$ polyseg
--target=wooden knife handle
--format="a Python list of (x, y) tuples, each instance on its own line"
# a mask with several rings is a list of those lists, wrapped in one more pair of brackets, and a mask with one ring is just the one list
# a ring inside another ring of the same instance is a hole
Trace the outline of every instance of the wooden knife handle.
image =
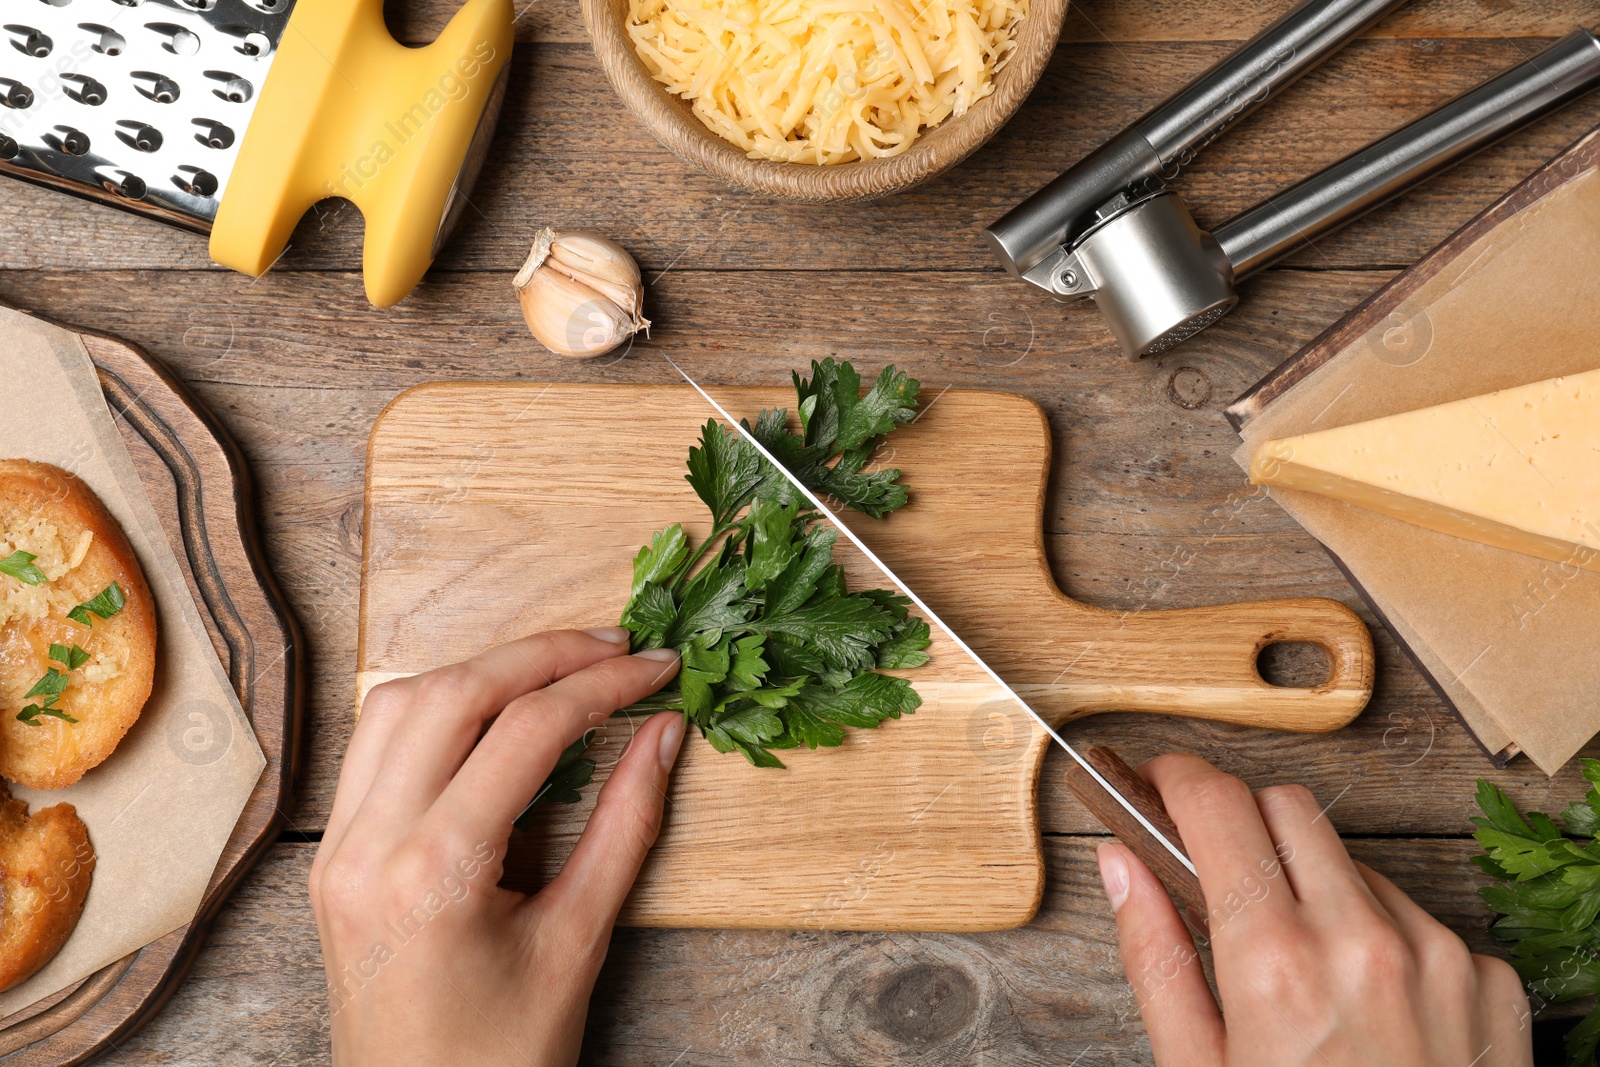
[[(1067, 786), (1092, 813), (1160, 879), (1174, 899), (1191, 931), (1203, 939), (1209, 936), (1205, 898), (1199, 880), (1082, 767), (1074, 761), (1066, 775)], [(1180, 835), (1156, 789), (1107, 746), (1091, 746), (1083, 752), (1084, 758), (1149, 820), (1176, 847), (1188, 856)]]

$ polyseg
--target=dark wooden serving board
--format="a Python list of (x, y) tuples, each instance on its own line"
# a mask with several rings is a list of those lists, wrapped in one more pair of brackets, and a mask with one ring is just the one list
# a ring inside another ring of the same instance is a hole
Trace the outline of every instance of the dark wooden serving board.
[(196, 917), (188, 924), (6, 1020), (0, 1027), (0, 1064), (10, 1067), (79, 1064), (132, 1034), (159, 1010), (178, 986), (224, 900), (275, 839), (292, 794), (303, 691), (302, 644), (299, 629), (267, 567), (257, 533), (251, 481), (242, 453), (215, 419), (160, 362), (136, 348), (105, 334), (76, 330), (92, 358), (111, 409), (147, 493), (166, 530), (210, 637), (265, 756), (266, 766), (217, 865)]

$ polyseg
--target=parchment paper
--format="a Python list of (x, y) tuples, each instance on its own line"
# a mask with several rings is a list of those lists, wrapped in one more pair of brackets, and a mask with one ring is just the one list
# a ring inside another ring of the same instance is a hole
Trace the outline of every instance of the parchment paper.
[[(1600, 729), (1600, 574), (1458, 539), (1315, 494), (1274, 488), (1270, 494), (1350, 570), (1395, 634), (1407, 644), (1491, 753), (1515, 746), (1552, 775)], [(1247, 470), (1258, 445), (1269, 439), (1330, 428), (1600, 367), (1600, 172), (1590, 168), (1483, 236), (1372, 331), (1348, 346), (1246, 424), (1235, 460)]]
[(73, 804), (85, 824), (98, 859), (82, 919), (59, 955), (31, 978), (0, 997), (0, 1020), (191, 921), (224, 847), (266, 762), (206, 633), (179, 566), (108, 409), (88, 355), (76, 335), (0, 307), (0, 380), (29, 385), (0, 392), (0, 456), (53, 463), (82, 477), (122, 525), (135, 550), (156, 601), (159, 638), (154, 690), (138, 721), (111, 756), (72, 787), (45, 792), (12, 787), (13, 796), (29, 801), (31, 812), (62, 801)]

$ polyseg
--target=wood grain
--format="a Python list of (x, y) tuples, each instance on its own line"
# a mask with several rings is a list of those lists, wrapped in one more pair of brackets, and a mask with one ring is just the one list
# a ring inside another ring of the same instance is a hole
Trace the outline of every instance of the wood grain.
[[(1019, 116), (965, 163), (914, 190), (870, 205), (797, 205), (737, 192), (679, 161), (659, 145), (612, 92), (586, 43), (525, 46), (514, 53), (507, 99), (487, 166), (471, 196), (471, 207), (439, 260), (437, 271), (516, 271), (539, 227), (551, 224), (597, 229), (631, 249), (650, 278), (662, 270), (891, 270), (1002, 273), (983, 243), (981, 229), (1228, 51), (1227, 44), (1107, 44), (1062, 44)], [(1245, 120), (1192, 166), (1178, 185), (1202, 226), (1212, 226), (1444, 102), (1538, 49), (1539, 40), (1359, 40)], [(1289, 259), (1289, 265), (1314, 269), (1404, 266), (1600, 120), (1600, 95), (1591, 95)], [(153, 222), (9, 181), (0, 190), (9, 214), (0, 267), (99, 270), (148, 268), (213, 271), (203, 240)], [(363, 229), (356, 209), (330, 200), (307, 216), (275, 270), (359, 270)]]
[(109, 1047), (147, 1022), (173, 993), (229, 894), (275, 841), (292, 794), (302, 690), (297, 630), (266, 568), (256, 528), (251, 479), (234, 443), (168, 370), (138, 350), (106, 334), (81, 334), (99, 373), (107, 401), (152, 502), (165, 527), (214, 646), (266, 758), (266, 767), (221, 855), (194, 921), (85, 979), (44, 1010), (19, 1013), (0, 1028), (0, 1061), (20, 1067), (78, 1062)]
[[(909, 366), (929, 387), (1000, 388), (1030, 396), (1049, 415), (1055, 456), (1046, 502), (1045, 545), (1056, 583), (1076, 599), (1115, 610), (1195, 606), (1241, 598), (1332, 595), (1365, 610), (1318, 545), (1268, 502), (1242, 495), (1225, 404), (1600, 119), (1594, 96), (1473, 159), (1245, 286), (1244, 303), (1227, 321), (1166, 357), (1130, 367), (1117, 358), (1089, 310), (1034, 298), (991, 266), (976, 231), (1290, 5), (1291, 0), (1090, 0), (1074, 6), (1055, 58), (1019, 115), (967, 163), (909, 193), (871, 205), (808, 208), (729, 193), (660, 149), (611, 92), (586, 43), (577, 0), (517, 0), (519, 38), (506, 114), (467, 221), (417, 295), (384, 316), (360, 300), (359, 217), (330, 203), (304, 222), (279, 268), (256, 284), (213, 268), (191, 235), (13, 183), (0, 188), (8, 240), (0, 243), (0, 298), (119, 334), (160, 355), (240, 441), (259, 483), (264, 540), (309, 641), (306, 765), (288, 827), (313, 841), (324, 823), (351, 723), (365, 447), (373, 419), (402, 388), (442, 378), (665, 383), (670, 373), (648, 358), (582, 366), (542, 354), (524, 335), (508, 285), (538, 225), (585, 225), (622, 240), (647, 268), (656, 341), (708, 380), (769, 387), (816, 355)], [(1029, 928), (979, 936), (624, 929), (616, 936), (592, 1016), (583, 1061), (605, 1065), (693, 1064), (841, 1063), (1007, 1064), (1151, 1062), (1116, 960), (1093, 865), (1094, 838), (1046, 836), (1045, 904)], [(1493, 948), (1468, 855), (1473, 779), (1487, 776), (1528, 807), (1557, 812), (1587, 788), (1572, 765), (1550, 780), (1521, 761), (1494, 771), (1385, 633), (1377, 630), (1378, 684), (1369, 710), (1335, 734), (1279, 734), (1197, 720), (1111, 712), (1065, 728), (1069, 739), (1112, 743), (1134, 764), (1164, 751), (1193, 751), (1256, 785), (1307, 783), (1360, 857), (1391, 876), (1481, 951)], [(1185, 194), (1208, 226), (1413, 118), (1576, 26), (1600, 24), (1594, 0), (1415, 0), (1210, 148), (1184, 179)], [(320, 961), (303, 888), (314, 844), (278, 846), (230, 903), (173, 1003), (104, 1062), (186, 1065), (328, 1062)], [(1048, 835), (1099, 831), (1064, 785), (1065, 758), (1047, 754), (1041, 773), (1039, 826)], [(411, 43), (429, 40), (456, 6), (454, 0), (392, 0), (389, 14)], [(976, 987), (1003, 1009), (978, 1042), (964, 990)], [(938, 965), (982, 971), (972, 985)]]
[[(681, 476), (684, 457), (708, 411), (687, 386), (475, 385), (461, 382), (412, 389), (389, 406), (374, 427), (368, 461), (359, 688), (451, 662), (522, 633), (617, 618), (629, 586), (632, 556), (654, 531), (681, 520), (694, 540), (707, 535), (704, 511)], [(935, 634), (932, 664), (913, 676), (924, 703), (914, 716), (878, 730), (855, 733), (841, 749), (789, 753), (784, 773), (760, 773), (701, 744), (691, 745), (675, 776), (666, 825), (623, 915), (633, 924), (764, 926), (830, 929), (996, 929), (1025, 923), (1038, 903), (1040, 869), (1033, 797), (1046, 736), (942, 634)], [(1050, 436), (1039, 407), (1015, 395), (951, 389), (894, 436), (879, 462), (904, 468), (914, 503), (882, 521), (854, 523), (861, 537), (1041, 713), (1058, 723), (1111, 709), (1161, 712), (1279, 729), (1330, 730), (1345, 724), (1366, 704), (1374, 675), (1369, 635), (1361, 621), (1337, 601), (1306, 599), (1232, 604), (1163, 612), (1115, 612), (1079, 604), (1055, 589), (1040, 543)], [(1327, 680), (1309, 689), (1272, 686), (1255, 669), (1258, 652), (1276, 641), (1316, 642), (1332, 664)], [(553, 811), (526, 864), (511, 863), (513, 884), (536, 885), (558, 868), (588, 819), (585, 805)], [(716, 389), (730, 410), (746, 416), (793, 401), (793, 392)], [(865, 559), (847, 545), (838, 552), (856, 588), (884, 584)], [(985, 427), (983, 443), (951, 447), (970, 424)], [(627, 740), (626, 722), (606, 729), (611, 752)], [(878, 871), (872, 893), (858, 892), (863, 870)], [(815, 826), (850, 826), (843, 837), (810, 833)]]
[[(350, 303), (331, 295), (325, 274), (275, 273), (254, 285), (226, 274), (0, 273), (0, 296), (70, 321), (92, 320), (163, 355), (242, 442), (261, 487), (265, 528), (281, 580), (316, 654), (308, 694), (308, 763), (289, 829), (313, 834), (323, 825), (350, 728), (362, 522), (360, 498), (368, 433), (384, 405), (405, 386), (439, 378), (667, 381), (671, 371), (648, 352), (664, 348), (706, 380), (770, 385), (813, 356), (832, 352), (868, 368), (893, 359), (923, 380), (931, 398), (947, 386), (1024, 389), (1047, 410), (1055, 458), (1046, 499), (1045, 547), (1057, 585), (1078, 600), (1115, 610), (1196, 606), (1238, 598), (1330, 595), (1361, 604), (1315, 542), (1265, 498), (1249, 494), (1229, 456), (1237, 441), (1221, 407), (1391, 276), (1386, 272), (1268, 272), (1229, 320), (1174, 354), (1131, 367), (1095, 340), (1093, 315), (1068, 308), (1028, 321), (1022, 297), (1000, 279), (956, 286), (944, 275), (672, 272), (653, 289), (651, 313), (666, 309), (671, 322), (647, 348), (611, 365), (576, 364), (539, 352), (522, 327), (504, 275), (454, 274), (431, 284), (429, 300), (384, 315), (360, 306), (359, 279), (349, 278)], [(1381, 631), (1375, 706), (1333, 735), (1266, 735), (1223, 725), (1116, 714), (1098, 716), (1084, 726), (1135, 762), (1168, 750), (1196, 751), (1258, 785), (1302, 781), (1330, 798), (1351, 787), (1331, 816), (1342, 830), (1361, 833), (1468, 833), (1473, 779), (1487, 769), (1481, 754)], [(1543, 810), (1560, 810), (1586, 788), (1573, 767), (1553, 781), (1516, 764), (1494, 779)], [(1095, 830), (1059, 781), (1066, 768), (1047, 758), (1041, 785), (1041, 826), (1060, 833)], [(771, 307), (774, 293), (791, 309), (787, 320)], [(882, 307), (902, 308), (912, 322), (884, 316)], [(879, 298), (852, 299), (863, 284)]]
[[(1029, 1065), (1153, 1063), (1116, 951), (1115, 930), (1096, 872), (1095, 849), (1106, 837), (1071, 835), (1045, 839), (1046, 893), (1037, 917), (1026, 929), (986, 933), (947, 934), (628, 929), (617, 931), (598, 984), (580, 1062), (588, 1067), (665, 1067), (677, 1056), (696, 1067), (767, 1067), (777, 1064), (967, 1067), (982, 1062)], [(328, 1064), (327, 1008), (315, 927), (304, 890), (315, 845), (279, 844), (233, 897), (186, 981), (157, 1021), (96, 1062), (134, 1067)], [(1380, 870), (1429, 908), (1477, 952), (1496, 952), (1475, 890), (1483, 879), (1467, 860), (1473, 845), (1458, 839), (1349, 838), (1354, 856)], [(1539, 1013), (1536, 1022), (1574, 1010), (1557, 1006)]]

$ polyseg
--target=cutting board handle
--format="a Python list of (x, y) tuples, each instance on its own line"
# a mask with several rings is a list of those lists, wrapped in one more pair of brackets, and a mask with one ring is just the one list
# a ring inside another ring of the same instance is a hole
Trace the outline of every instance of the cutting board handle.
[[(1114, 642), (1090, 643), (1040, 702), (1053, 709), (1068, 705), (1066, 719), (1107, 711), (1144, 711), (1289, 731), (1320, 732), (1341, 728), (1357, 716), (1371, 697), (1375, 672), (1372, 636), (1359, 616), (1344, 604), (1328, 598), (1295, 598), (1147, 612), (1101, 612), (1114, 629)], [(1257, 657), (1270, 644), (1303, 642), (1317, 646), (1329, 660), (1329, 676), (1315, 687), (1273, 686), (1260, 675)], [(1074, 626), (1081, 629), (1083, 606), (1062, 596)]]
[[(1107, 828), (1155, 874), (1171, 894), (1191, 932), (1203, 939), (1209, 938), (1206, 901), (1198, 877), (1174, 857), (1115, 798), (1081, 766), (1073, 762), (1065, 777), (1069, 789)], [(1092, 746), (1083, 751), (1084, 758), (1155, 826), (1167, 839), (1188, 857), (1179, 832), (1154, 787), (1107, 746)]]

